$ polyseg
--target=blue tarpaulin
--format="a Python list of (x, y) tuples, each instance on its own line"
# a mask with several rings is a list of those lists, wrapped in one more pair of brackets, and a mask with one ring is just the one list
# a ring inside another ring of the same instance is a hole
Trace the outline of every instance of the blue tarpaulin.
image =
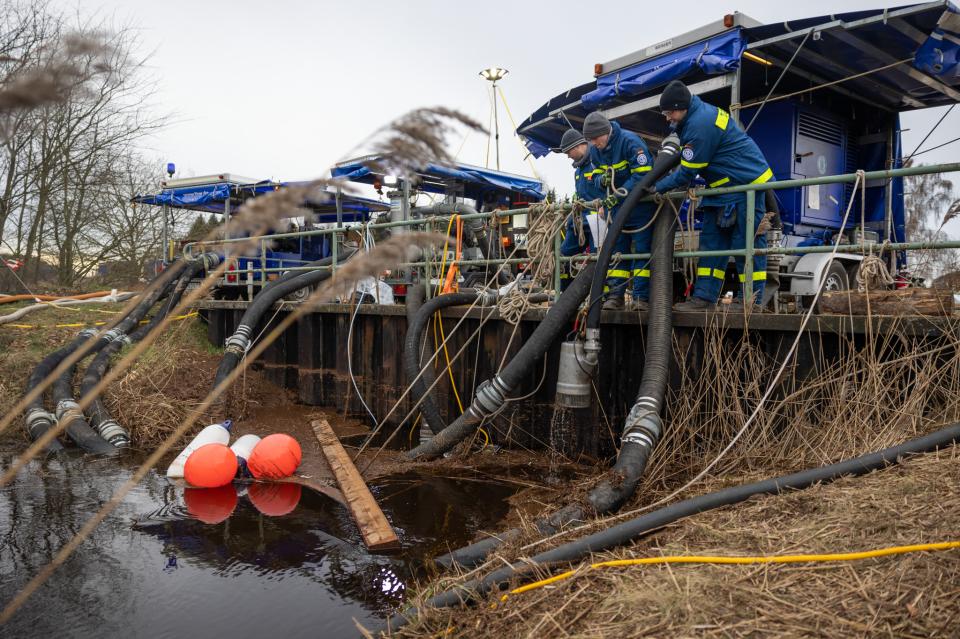
[(226, 183), (213, 184), (169, 189), (164, 189), (160, 193), (135, 197), (134, 202), (145, 204), (160, 206), (166, 205), (171, 207), (222, 213), (224, 208), (224, 203), (231, 193), (231, 185)]
[(920, 48), (915, 57), (914, 66), (921, 71), (930, 75), (941, 79), (949, 84), (954, 85), (960, 81), (960, 13), (953, 7), (948, 7), (938, 22), (937, 26)]
[[(443, 180), (456, 180), (464, 185), (464, 196), (480, 201), (485, 193), (493, 192), (499, 195), (505, 195), (509, 193), (519, 193), (532, 200), (539, 201), (544, 198), (543, 186), (540, 181), (499, 171), (463, 164), (449, 166), (430, 163), (418, 173), (423, 179), (418, 187), (425, 192), (444, 193)], [(336, 167), (331, 171), (332, 177), (371, 184), (377, 176), (367, 166), (377, 158), (365, 158), (364, 160), (347, 163)]]
[(582, 104), (588, 108), (595, 108), (617, 97), (630, 96), (642, 93), (654, 87), (662, 86), (675, 79), (680, 79), (697, 70), (712, 75), (733, 72), (739, 67), (741, 55), (746, 45), (740, 29), (733, 29), (727, 32), (611, 73), (597, 77), (596, 89), (582, 96)]
[[(776, 75), (804, 41), (791, 68), (809, 76), (811, 84), (837, 82), (836, 91), (859, 99), (862, 103), (895, 112), (954, 103), (960, 87), (960, 15), (954, 3), (943, 1), (892, 8), (849, 12), (732, 29), (693, 44), (642, 61), (561, 93), (533, 112), (516, 130), (535, 158), (546, 155), (569, 126), (579, 126), (588, 112), (614, 107), (656, 95), (668, 81), (675, 79), (696, 82), (737, 69), (745, 48), (768, 42), (753, 51), (761, 60), (768, 55), (781, 60), (769, 68)], [(756, 73), (757, 61), (747, 64), (740, 89), (741, 102), (756, 102), (766, 96), (771, 78)], [(660, 116), (652, 110), (620, 117), (621, 125), (640, 133), (663, 134), (650, 125)], [(916, 70), (926, 74), (934, 83), (917, 77)], [(814, 29), (818, 36), (803, 40)]]
[[(224, 214), (226, 199), (231, 198), (234, 204), (238, 205), (248, 198), (256, 197), (283, 187), (305, 184), (301, 182), (284, 182), (263, 181), (241, 185), (224, 182), (182, 187), (166, 188), (159, 193), (147, 195), (139, 195), (133, 198), (133, 202), (157, 206), (167, 206), (211, 213)], [(342, 222), (366, 221), (372, 212), (389, 211), (389, 205), (372, 199), (343, 195), (341, 199)], [(337, 222), (335, 194), (327, 191), (327, 198), (312, 199), (304, 203), (304, 207), (314, 211), (314, 221), (320, 223)]]

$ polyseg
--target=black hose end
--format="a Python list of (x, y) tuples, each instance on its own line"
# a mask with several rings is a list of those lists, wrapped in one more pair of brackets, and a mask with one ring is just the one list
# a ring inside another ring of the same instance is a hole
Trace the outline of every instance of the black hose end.
[(620, 479), (618, 483), (607, 480), (595, 487), (588, 496), (587, 500), (597, 515), (618, 511), (633, 495), (639, 482), (642, 477), (652, 449), (648, 444), (625, 440), (613, 470)]

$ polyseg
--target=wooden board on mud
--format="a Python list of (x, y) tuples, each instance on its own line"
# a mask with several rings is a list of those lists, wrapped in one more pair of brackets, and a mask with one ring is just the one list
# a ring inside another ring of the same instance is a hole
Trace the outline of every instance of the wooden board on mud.
[(366, 546), (371, 550), (385, 550), (400, 547), (399, 539), (369, 490), (365, 482), (329, 424), (326, 420), (313, 420), (311, 424), (326, 459), (346, 500), (350, 512), (361, 533)]
[(869, 294), (855, 291), (823, 292), (817, 306), (821, 312), (858, 315), (931, 316), (950, 316), (953, 312), (953, 292), (946, 289), (909, 288), (898, 290), (890, 290), (870, 291)]

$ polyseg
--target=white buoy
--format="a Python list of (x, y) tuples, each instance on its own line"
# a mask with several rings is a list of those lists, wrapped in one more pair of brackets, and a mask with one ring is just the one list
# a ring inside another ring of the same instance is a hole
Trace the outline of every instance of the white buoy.
[(205, 445), (213, 443), (217, 443), (225, 445), (229, 444), (230, 434), (230, 429), (232, 425), (232, 420), (226, 420), (221, 424), (212, 424), (204, 428), (183, 450), (174, 460), (168, 468), (165, 475), (170, 478), (183, 478), (186, 461), (195, 450)]
[(252, 434), (248, 434), (240, 437), (230, 447), (236, 455), (238, 462), (238, 476), (250, 476), (247, 467), (247, 461), (255, 446), (262, 440), (259, 436)]

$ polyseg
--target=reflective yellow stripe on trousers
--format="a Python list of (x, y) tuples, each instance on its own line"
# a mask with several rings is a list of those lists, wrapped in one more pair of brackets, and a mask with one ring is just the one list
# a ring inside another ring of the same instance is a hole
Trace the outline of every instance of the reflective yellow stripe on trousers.
[(630, 277), (630, 271), (626, 270), (616, 269), (612, 269), (607, 271), (607, 278), (621, 278), (625, 279)]
[(697, 276), (712, 276), (716, 278), (721, 280), (725, 279), (725, 271), (718, 269), (712, 269), (708, 267), (698, 267), (697, 272)]
[[(760, 281), (766, 281), (767, 277), (766, 271), (754, 271), (753, 274), (753, 282)], [(739, 280), (741, 283), (745, 283), (745, 274), (739, 274)]]

